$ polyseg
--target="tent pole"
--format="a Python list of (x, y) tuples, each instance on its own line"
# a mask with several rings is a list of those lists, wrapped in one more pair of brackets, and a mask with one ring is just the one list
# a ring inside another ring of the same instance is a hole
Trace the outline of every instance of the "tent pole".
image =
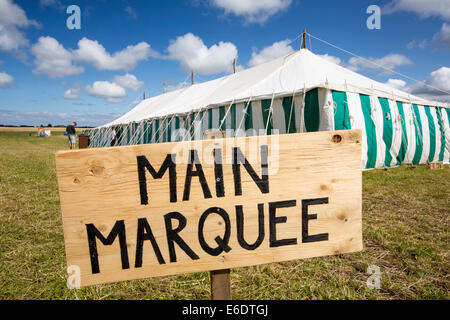
[(191, 85), (195, 84), (194, 83), (194, 73), (195, 72), (191, 71)]
[(233, 61), (233, 73), (236, 73), (236, 57)]
[(304, 29), (303, 32), (303, 49), (306, 49), (306, 29)]

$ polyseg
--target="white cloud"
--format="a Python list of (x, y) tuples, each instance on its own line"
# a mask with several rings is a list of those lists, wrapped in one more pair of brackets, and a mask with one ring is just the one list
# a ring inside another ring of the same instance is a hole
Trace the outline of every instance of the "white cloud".
[(5, 88), (10, 87), (12, 86), (14, 82), (14, 78), (10, 75), (5, 72), (0, 72), (0, 88)]
[(134, 8), (130, 6), (128, 6), (123, 10), (126, 12), (134, 19), (137, 19), (137, 14)]
[(411, 65), (412, 61), (404, 55), (398, 54), (389, 54), (381, 58), (366, 58), (354, 57), (350, 58), (346, 67), (353, 71), (364, 70), (383, 70), (384, 75), (392, 73), (388, 70), (384, 69), (385, 68), (393, 70), (397, 67), (405, 65)]
[(12, 24), (19, 27), (26, 27), (31, 25), (38, 26), (40, 25), (36, 21), (28, 19), (24, 10), (10, 0), (0, 0), (0, 22), (3, 24)]
[(448, 0), (394, 0), (384, 6), (381, 13), (388, 14), (398, 12), (414, 12), (418, 14), (423, 18), (431, 17), (434, 16), (443, 18), (450, 21), (450, 6)]
[[(106, 102), (111, 103), (121, 103), (125, 101), (123, 99), (126, 95), (126, 89), (135, 91), (142, 87), (145, 84), (143, 82), (138, 80), (135, 76), (128, 73), (122, 76), (115, 76), (113, 82), (107, 81), (96, 81), (91, 85), (86, 86), (86, 92), (91, 95), (96, 97), (103, 98)], [(74, 92), (74, 97), (78, 98), (79, 89), (78, 91)], [(66, 92), (69, 97), (72, 91), (71, 91), (67, 90)], [(75, 89), (69, 89), (72, 90), (77, 90)]]
[(32, 46), (31, 50), (35, 57), (35, 64), (36, 68), (32, 71), (36, 74), (45, 74), (51, 78), (62, 77), (70, 75), (78, 75), (84, 72), (84, 68), (82, 67), (73, 65), (72, 60), (73, 58), (71, 52), (67, 50), (55, 39), (51, 37), (40, 37), (37, 43)]
[(333, 56), (326, 54), (322, 54), (324, 55), (319, 55), (319, 56), (332, 63), (339, 65), (341, 64), (341, 59), (338, 57)]
[(22, 32), (17, 29), (17, 28), (0, 24), (0, 49), (4, 51), (10, 51), (19, 49), (21, 47), (27, 46), (29, 42), (25, 37)]
[(253, 52), (251, 59), (249, 62), (249, 66), (252, 67), (266, 62), (286, 55), (294, 51), (294, 50), (290, 44), (290, 39), (285, 40), (273, 43), (271, 46), (264, 47), (260, 52)]
[(450, 67), (442, 67), (430, 73), (424, 81), (409, 85), (405, 81), (398, 79), (390, 79), (385, 83), (392, 87), (424, 98), (430, 100), (435, 101), (450, 102)]
[(408, 43), (407, 46), (408, 49), (412, 49), (418, 47), (416, 48), (424, 49), (428, 42), (425, 38), (424, 40), (421, 41), (413, 40)]
[(34, 20), (30, 20), (28, 19), (24, 10), (10, 0), (0, 0), (0, 50), (5, 51), (10, 51), (17, 50), (22, 47), (28, 46), (29, 42), (28, 40), (20, 29), (32, 26), (39, 27), (40, 25)]
[(398, 79), (387, 79), (389, 80), (385, 84), (393, 88), (401, 90), (407, 91), (407, 85), (405, 81)]
[(284, 10), (288, 8), (292, 2), (292, 0), (210, 0), (210, 3), (214, 6), (224, 10), (226, 14), (233, 14), (244, 18), (246, 23), (262, 23), (266, 22), (269, 18), (279, 12)]
[(64, 99), (71, 100), (77, 100), (79, 97), (80, 92), (80, 88), (71, 88), (67, 90), (66, 90), (63, 95)]
[(138, 80), (135, 75), (129, 74), (128, 73), (122, 76), (115, 76), (114, 78), (114, 82), (124, 88), (129, 90), (136, 91), (141, 88), (144, 84), (143, 82)]
[(112, 82), (106, 81), (95, 81), (92, 86), (86, 86), (86, 92), (91, 95), (105, 99), (105, 101), (113, 103), (118, 103), (124, 101), (120, 98), (126, 97), (126, 90), (118, 84)]
[(98, 41), (85, 38), (82, 38), (78, 43), (78, 49), (73, 51), (73, 56), (75, 60), (84, 62), (92, 65), (99, 70), (122, 70), (127, 71), (135, 68), (139, 61), (146, 60), (150, 57), (159, 57), (159, 54), (150, 47), (150, 45), (145, 42), (140, 42), (139, 44), (127, 46), (126, 48), (113, 54), (108, 53), (106, 50)]
[[(433, 38), (433, 42), (444, 45), (445, 46), (448, 48), (450, 48), (450, 24), (444, 23), (442, 26), (441, 31), (435, 34)], [(450, 2), (449, 5), (450, 7)]]
[(191, 33), (188, 33), (183, 36), (179, 36), (176, 40), (171, 40), (168, 50), (169, 54), (166, 58), (179, 61), (182, 68), (185, 72), (193, 71), (198, 74), (209, 75), (224, 72), (232, 72), (233, 67), (232, 65), (233, 59), (237, 58), (237, 48), (233, 43), (220, 41), (219, 44), (215, 44), (208, 48), (200, 38)]
[(156, 57), (160, 55), (153, 51), (147, 43), (142, 42), (134, 46), (127, 46), (126, 48), (111, 55), (105, 49), (98, 41), (90, 40), (86, 38), (81, 39), (78, 43), (78, 48), (75, 50), (68, 50), (54, 38), (50, 37), (40, 37), (37, 43), (32, 46), (31, 51), (36, 56), (35, 63), (36, 68), (33, 72), (37, 74), (45, 74), (52, 78), (61, 77), (71, 75), (77, 75), (84, 72), (84, 67), (74, 65), (74, 62), (82, 62), (90, 64), (99, 70), (129, 70), (134, 68), (140, 60), (145, 60), (150, 56)]
[(411, 93), (415, 94), (435, 97), (437, 99), (442, 100), (443, 97), (446, 101), (450, 102), (450, 67), (442, 67), (438, 69), (430, 73), (430, 74), (423, 83), (418, 83), (411, 86)]

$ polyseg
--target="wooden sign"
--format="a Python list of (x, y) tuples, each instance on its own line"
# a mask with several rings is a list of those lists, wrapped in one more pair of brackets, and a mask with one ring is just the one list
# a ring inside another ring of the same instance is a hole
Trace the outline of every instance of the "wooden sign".
[(247, 137), (79, 150), (57, 152), (56, 159), (67, 263), (79, 269), (81, 286), (133, 279), (230, 268), (351, 252), (362, 250), (362, 215), (361, 130)]

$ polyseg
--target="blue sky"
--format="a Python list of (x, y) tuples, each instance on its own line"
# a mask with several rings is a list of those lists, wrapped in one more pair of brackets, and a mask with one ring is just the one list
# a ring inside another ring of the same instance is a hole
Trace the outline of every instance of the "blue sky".
[[(247, 68), (288, 53), (300, 47), (300, 38), (296, 39), (304, 28), (313, 35), (379, 64), (427, 83), (429, 87), (386, 71), (311, 38), (311, 51), (381, 82), (386, 82), (400, 89), (435, 100), (450, 101), (450, 22), (450, 0), (323, 1), (291, 0), (196, 0), (142, 1), (108, 0), (0, 0), (0, 124), (20, 125), (61, 124), (77, 121), (79, 125), (99, 125), (111, 120), (130, 110), (141, 98), (144, 90), (147, 96), (161, 95), (164, 81), (168, 90), (178, 87), (185, 81), (189, 81), (189, 70), (194, 69), (196, 83), (222, 76), (232, 71), (232, 60), (237, 57), (238, 68)], [(67, 29), (66, 22), (69, 16), (66, 12), (68, 5), (78, 5), (81, 11), (81, 29)], [(381, 9), (381, 28), (370, 30), (365, 23), (371, 14), (365, 13), (369, 5), (378, 5)]]

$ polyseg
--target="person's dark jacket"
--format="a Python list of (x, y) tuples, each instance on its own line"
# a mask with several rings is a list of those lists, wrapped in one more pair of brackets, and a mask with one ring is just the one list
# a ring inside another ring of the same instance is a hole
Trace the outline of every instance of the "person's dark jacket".
[(68, 134), (72, 134), (72, 135), (76, 134), (76, 130), (74, 126), (73, 125), (69, 125), (66, 127), (66, 131)]

